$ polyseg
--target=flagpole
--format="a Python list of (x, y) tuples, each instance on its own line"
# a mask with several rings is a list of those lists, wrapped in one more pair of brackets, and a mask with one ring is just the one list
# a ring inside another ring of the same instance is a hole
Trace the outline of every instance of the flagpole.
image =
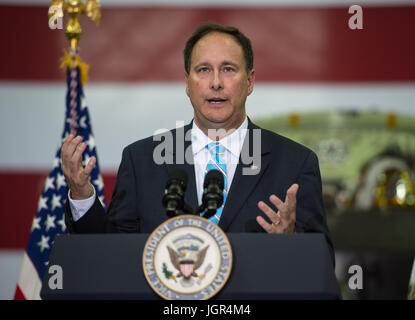
[(76, 88), (77, 66), (76, 58), (77, 54), (77, 49), (70, 48), (70, 52), (72, 60), (72, 68), (70, 74), (70, 79), (71, 77), (69, 89), (70, 90), (69, 95), (71, 97), (70, 106), (71, 111), (70, 116), (71, 121), (70, 126), (70, 130), (71, 134), (76, 135), (76, 124), (77, 120), (76, 107), (76, 102), (75, 100), (77, 95)]

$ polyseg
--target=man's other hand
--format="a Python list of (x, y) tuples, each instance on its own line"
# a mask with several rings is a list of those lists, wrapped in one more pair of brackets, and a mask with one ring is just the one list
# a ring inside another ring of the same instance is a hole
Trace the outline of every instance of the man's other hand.
[(89, 178), (90, 175), (96, 163), (96, 158), (92, 156), (84, 168), (82, 164), (82, 155), (86, 147), (86, 143), (82, 141), (82, 137), (78, 136), (76, 137), (71, 133), (65, 140), (61, 149), (61, 162), (62, 169), (70, 190), (70, 195), (73, 200), (81, 200), (89, 198), (94, 194), (94, 190)]
[(258, 202), (259, 209), (265, 213), (272, 223), (268, 223), (264, 218), (258, 215), (256, 219), (263, 229), (269, 233), (291, 233), (295, 232), (296, 212), (296, 194), (299, 188), (298, 184), (293, 184), (287, 191), (286, 195), (285, 202), (281, 201), (275, 194), (271, 195), (269, 199), (272, 204), (279, 210), (276, 212), (271, 208), (263, 201)]

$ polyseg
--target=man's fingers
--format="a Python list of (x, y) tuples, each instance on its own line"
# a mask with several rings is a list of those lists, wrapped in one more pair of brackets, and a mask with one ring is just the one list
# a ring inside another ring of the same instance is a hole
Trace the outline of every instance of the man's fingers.
[(81, 158), (82, 160), (82, 155), (86, 147), (86, 143), (84, 142), (79, 144), (78, 144), (73, 154), (71, 159), (71, 163), (77, 167), (73, 168), (76, 169), (82, 166), (83, 168)]
[(299, 185), (297, 184), (293, 184), (287, 191), (285, 201), (289, 200), (290, 198), (295, 197), (298, 190), (299, 189)]
[(70, 158), (72, 158), (73, 154), (75, 151), (77, 147), (82, 140), (82, 137), (80, 136), (78, 136), (71, 140), (71, 141), (68, 145), (66, 151), (65, 150), (66, 155)]
[(67, 148), (67, 147), (72, 140), (73, 140), (74, 136), (73, 134), (69, 134), (65, 139), (61, 149), (61, 154), (65, 153), (65, 152)]
[(85, 168), (82, 164), (82, 155), (85, 150), (87, 146), (85, 142), (81, 143), (83, 138), (80, 136), (74, 137), (71, 133), (65, 140), (64, 145), (62, 148), (62, 168), (67, 179), (71, 180), (74, 184), (78, 185), (83, 185), (88, 178), (94, 167), (96, 163), (96, 158), (94, 157), (91, 158)]
[(67, 145), (65, 150), (62, 154), (62, 162), (64, 166), (67, 170), (66, 171), (68, 175), (69, 171), (71, 174), (75, 174), (78, 172), (79, 168), (79, 164), (82, 153), (82, 146), (78, 145), (82, 142), (82, 136), (78, 136), (71, 140), (70, 141), (68, 145)]
[(90, 175), (96, 163), (96, 158), (92, 156), (84, 168), (82, 161), (82, 155), (87, 147), (86, 142), (82, 143), (82, 137), (80, 136), (75, 137), (71, 133), (65, 140), (61, 149), (61, 159), (62, 157), (61, 167), (70, 189), (72, 198), (77, 200), (86, 199), (91, 196), (92, 185), (89, 181)]
[(272, 223), (273, 222), (276, 222), (281, 219), (280, 218), (278, 214), (268, 206), (265, 202), (261, 201), (257, 203), (259, 204), (258, 205), (259, 209), (265, 213)]
[(81, 174), (81, 178), (83, 179), (87, 179), (90, 175), (92, 171), (95, 166), (96, 162), (96, 159), (94, 155), (93, 157), (91, 157), (85, 168), (82, 170)]
[(62, 155), (61, 153), (62, 161), (66, 164), (64, 165), (69, 165), (69, 163), (67, 162), (71, 161), (73, 154), (78, 145), (82, 140), (82, 137), (78, 136), (77, 137), (72, 139), (68, 136), (67, 140), (62, 148)]
[(286, 210), (285, 207), (284, 202), (281, 201), (277, 196), (273, 194), (269, 198), (271, 202), (278, 210), (278, 211), (282, 212)]
[(296, 218), (296, 194), (299, 188), (298, 184), (293, 184), (287, 191), (285, 202), (281, 201), (276, 195), (272, 194), (269, 198), (270, 202), (278, 209), (277, 213), (269, 207), (266, 203), (262, 201), (258, 202), (258, 206), (260, 210), (264, 212), (271, 221), (270, 225), (265, 219), (258, 215), (256, 219), (260, 225), (263, 229), (269, 233), (289, 233), (294, 231), (294, 227)]
[(65, 139), (61, 149), (61, 157), (63, 161), (65, 161), (69, 158), (72, 156), (68, 154), (68, 148), (70, 144), (74, 138), (74, 136), (73, 134), (69, 134)]
[(293, 184), (287, 191), (285, 202), (285, 203), (287, 206), (289, 212), (292, 212), (296, 210), (296, 195), (299, 188), (298, 184)]
[(257, 216), (256, 219), (257, 223), (268, 233), (272, 233), (272, 225), (266, 222), (261, 216)]

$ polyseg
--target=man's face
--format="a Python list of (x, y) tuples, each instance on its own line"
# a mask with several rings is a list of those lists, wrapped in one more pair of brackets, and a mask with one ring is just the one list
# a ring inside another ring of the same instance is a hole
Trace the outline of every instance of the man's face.
[(241, 45), (232, 36), (224, 33), (214, 32), (205, 36), (198, 41), (194, 47), (191, 56), (190, 73), (185, 75), (186, 81), (186, 92), (190, 99), (194, 109), (194, 117), (197, 125), (205, 132), (209, 129), (217, 129), (221, 128), (228, 130), (232, 128), (236, 128), (242, 123), (245, 118), (245, 102), (247, 97), (253, 91), (254, 79), (254, 69), (247, 74), (246, 65)]

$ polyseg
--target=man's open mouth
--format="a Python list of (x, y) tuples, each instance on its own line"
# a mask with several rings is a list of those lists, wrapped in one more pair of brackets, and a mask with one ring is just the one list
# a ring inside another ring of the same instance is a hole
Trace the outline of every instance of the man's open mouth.
[(212, 99), (207, 99), (208, 102), (214, 104), (219, 104), (224, 102), (228, 100), (227, 99), (221, 98), (210, 98)]

